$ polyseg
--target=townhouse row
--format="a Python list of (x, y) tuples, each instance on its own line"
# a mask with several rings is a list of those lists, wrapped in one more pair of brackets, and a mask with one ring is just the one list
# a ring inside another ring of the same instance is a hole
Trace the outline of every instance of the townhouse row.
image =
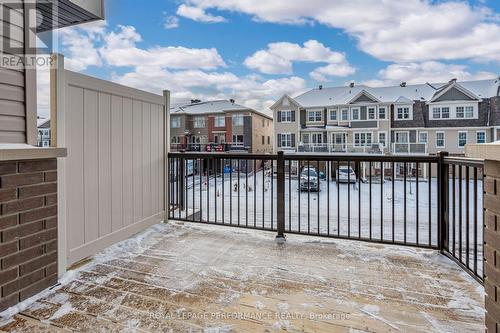
[(324, 88), (320, 86), (294, 98), (284, 95), (271, 107), (275, 121), (275, 150), (318, 153), (381, 153), (404, 154), (432, 154), (442, 150), (454, 155), (463, 154), (465, 145), (469, 143), (485, 143), (500, 140), (500, 78), (488, 80), (458, 82), (454, 79), (444, 84), (427, 84), (409, 85), (403, 82), (399, 86), (374, 88), (363, 85), (351, 85), (343, 87)]
[(203, 102), (194, 99), (191, 103), (174, 105), (170, 108), (171, 150), (176, 151), (226, 152), (271, 153), (273, 149), (273, 120), (271, 116), (242, 105), (236, 104), (234, 100), (219, 100)]

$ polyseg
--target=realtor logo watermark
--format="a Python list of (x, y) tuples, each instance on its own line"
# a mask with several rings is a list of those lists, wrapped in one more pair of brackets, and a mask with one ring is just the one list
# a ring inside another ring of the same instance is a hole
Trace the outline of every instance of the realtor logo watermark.
[(0, 44), (0, 67), (5, 68), (18, 70), (27, 69), (33, 69), (39, 66), (46, 66), (51, 64), (51, 54), (55, 47), (55, 41), (53, 34), (50, 30), (40, 33), (42, 27), (52, 27), (53, 22), (57, 22), (58, 16), (58, 12), (57, 1), (52, 2), (48, 0), (33, 0), (15, 1), (4, 0), (0, 2), (0, 17), (3, 22), (0, 28), (0, 34), (3, 38)]

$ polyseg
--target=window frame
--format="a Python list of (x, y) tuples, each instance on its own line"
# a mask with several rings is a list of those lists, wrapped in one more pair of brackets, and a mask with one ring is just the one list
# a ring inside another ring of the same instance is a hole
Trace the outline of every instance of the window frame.
[(232, 126), (243, 126), (244, 124), (244, 115), (242, 114), (233, 114), (232, 117)]
[(341, 111), (341, 116), (340, 121), (349, 121), (349, 109), (347, 108), (342, 108)]
[[(384, 105), (383, 107), (379, 107), (378, 110), (378, 119), (381, 120), (385, 120), (387, 116), (387, 109)], [(383, 110), (383, 118), (381, 115), (381, 110)]]
[[(194, 117), (193, 118), (193, 128), (205, 128), (206, 126), (206, 117), (202, 116), (196, 116)], [(203, 125), (200, 125), (201, 124)]]
[(281, 123), (292, 123), (292, 110), (283, 110), (281, 111), (280, 112), (280, 119), (279, 119)]
[[(436, 148), (445, 148), (446, 146), (446, 133), (443, 131), (436, 131), (435, 138), (435, 142)], [(438, 137), (439, 134), (442, 134), (442, 140), (443, 144), (441, 145), (438, 144), (438, 143), (440, 139)]]
[[(404, 105), (396, 105), (395, 108), (396, 112), (395, 113), (395, 120), (399, 121), (412, 120), (412, 106)], [(401, 109), (401, 113), (400, 115), (400, 111)], [(400, 116), (401, 114), (401, 118)]]
[(181, 117), (179, 116), (174, 116), (170, 118), (171, 128), (173, 128), (177, 129), (181, 127)]
[[(486, 143), (486, 131), (484, 130), (480, 130), (476, 131), (476, 142), (477, 144), (481, 144)], [(480, 135), (478, 134), (482, 134), (484, 138), (484, 142), (479, 142), (478, 136)]]
[[(427, 131), (419, 131), (418, 134), (418, 143), (423, 144), (428, 144), (429, 139), (429, 135)], [(421, 135), (424, 134), (426, 139), (424, 143), (421, 139)]]
[[(280, 147), (283, 148), (293, 148), (292, 141), (292, 133), (280, 133)], [(287, 142), (287, 144), (289, 140), (290, 145), (286, 145), (282, 143), (284, 142)], [(286, 139), (284, 138), (289, 137)]]
[[(356, 107), (352, 108), (351, 109), (351, 120), (353, 121), (360, 120), (360, 108)], [(355, 116), (356, 113), (356, 118)]]
[[(331, 109), (328, 111), (329, 117), (328, 121), (338, 121), (338, 118), (337, 109)], [(335, 115), (334, 119), (332, 119), (332, 115)]]
[[(323, 120), (323, 111), (319, 110), (307, 110), (307, 122), (311, 123), (315, 123), (322, 122)], [(312, 121), (311, 119), (311, 114), (314, 114), (313, 119)], [(320, 116), (318, 121), (318, 115)]]
[[(359, 131), (353, 133), (353, 145), (356, 147), (368, 147), (372, 145), (373, 143), (373, 132), (365, 132)], [(370, 140), (367, 139), (369, 138)]]
[[(375, 107), (367, 107), (367, 120), (375, 120), (377, 119), (376, 115), (377, 111), (377, 108)], [(369, 111), (372, 110), (372, 112)]]
[[(458, 131), (457, 140), (458, 148), (464, 148), (465, 146), (468, 142), (468, 131)], [(463, 145), (461, 145), (461, 140), (462, 140), (460, 136), (462, 135), (460, 134), (465, 134), (465, 144)]]
[[(226, 126), (226, 119), (225, 115), (216, 115), (218, 116), (214, 116), (214, 127), (221, 128)], [(220, 121), (222, 118), (222, 124), (221, 126)]]
[(381, 144), (380, 135), (383, 134), (385, 138), (384, 139), (383, 148), (387, 147), (388, 133), (387, 131), (379, 131), (377, 135), (378, 143)]

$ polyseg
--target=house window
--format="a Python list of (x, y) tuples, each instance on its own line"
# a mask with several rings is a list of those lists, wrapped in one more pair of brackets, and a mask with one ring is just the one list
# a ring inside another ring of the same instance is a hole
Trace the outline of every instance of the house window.
[(386, 109), (385, 107), (381, 107), (380, 109), (379, 107), (379, 119), (386, 119)]
[(270, 142), (270, 136), (267, 136), (267, 143), (269, 146)]
[(395, 135), (396, 143), (408, 143), (409, 141), (409, 133), (407, 132), (396, 132)]
[(450, 118), (450, 108), (448, 107), (442, 107), (441, 110), (441, 118), (446, 119)]
[(476, 143), (481, 144), (486, 142), (486, 133), (483, 131), (478, 131), (476, 134)]
[(465, 109), (465, 117), (468, 118), (473, 118), (474, 116), (474, 110), (473, 106), (466, 106)]
[(330, 120), (332, 121), (336, 121), (337, 119), (337, 110), (330, 110), (329, 116), (330, 114)]
[(322, 121), (322, 111), (308, 111), (308, 121), (311, 122), (318, 122)]
[(443, 132), (436, 132), (436, 147), (439, 148), (444, 148), (445, 146), (445, 133)]
[(265, 143), (265, 136), (262, 136), (262, 145), (266, 144)]
[(375, 115), (375, 110), (376, 112), (375, 108), (368, 108), (368, 119), (371, 120), (375, 119), (376, 118)]
[(458, 106), (460, 107), (456, 107), (456, 118), (464, 118), (464, 107), (462, 106)]
[(410, 119), (410, 108), (408, 107), (398, 107), (397, 110), (397, 119), (402, 120), (406, 119)]
[(379, 132), (378, 135), (378, 139), (379, 143), (383, 145), (385, 147), (386, 147), (387, 137), (387, 133), (385, 132)]
[(243, 143), (243, 135), (233, 135), (233, 143)]
[(194, 117), (193, 122), (194, 122), (193, 127), (196, 128), (205, 128), (205, 118), (203, 117)]
[(425, 143), (425, 145), (428, 141), (428, 133), (426, 132), (419, 132), (419, 143)]
[(316, 144), (321, 144), (323, 140), (323, 136), (322, 133), (312, 133), (311, 136), (311, 143)]
[(359, 120), (359, 109), (357, 108), (353, 108), (352, 111), (352, 118), (350, 119), (355, 120)]
[(240, 114), (234, 114), (232, 118), (232, 125), (235, 126), (243, 126), (244, 122), (244, 115)]
[(349, 113), (348, 109), (342, 109), (341, 112), (341, 116), (342, 116), (341, 120), (344, 121), (348, 121), (349, 117)]
[(214, 121), (215, 124), (213, 125), (216, 127), (225, 127), (225, 116), (215, 116)]
[(354, 145), (358, 147), (367, 146), (371, 145), (372, 143), (372, 133), (366, 132), (357, 132), (359, 133), (354, 133)]
[(172, 117), (171, 120), (171, 128), (180, 128), (181, 123), (180, 118), (181, 117)]
[(292, 122), (292, 111), (288, 110), (286, 111), (281, 111), (280, 114), (280, 122)]
[(433, 119), (440, 119), (441, 117), (441, 109), (438, 107), (434, 107), (433, 110)]
[(459, 132), (458, 135), (458, 146), (462, 148), (463, 147), (467, 144), (467, 132)]
[(290, 133), (284, 133), (280, 135), (280, 139), (281, 139), (280, 143), (280, 147), (292, 148), (292, 134)]

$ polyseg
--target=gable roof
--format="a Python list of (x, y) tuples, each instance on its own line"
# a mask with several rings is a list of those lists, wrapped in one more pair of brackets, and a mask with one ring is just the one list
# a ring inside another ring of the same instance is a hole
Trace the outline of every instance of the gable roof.
[(473, 100), (481, 100), (481, 98), (455, 81), (451, 81), (450, 83), (437, 90), (433, 97), (431, 98), (430, 102), (436, 101), (438, 99), (445, 94), (453, 89), (456, 89)]
[(376, 97), (372, 95), (365, 89), (363, 89), (348, 102), (348, 104), (350, 104), (354, 103), (363, 96), (367, 97), (368, 99), (373, 101), (374, 102), (380, 102), (380, 100), (376, 98)]
[(50, 128), (50, 119), (46, 120), (42, 120), (41, 123), (40, 121), (37, 127), (40, 129), (45, 129)]
[[(452, 82), (446, 83), (430, 83), (399, 86), (375, 87), (371, 87), (364, 85), (359, 85), (352, 87), (348, 86), (324, 88), (321, 89), (317, 88), (304, 93), (294, 98), (297, 103), (304, 108), (321, 107), (325, 107), (337, 105), (347, 105), (357, 95), (364, 91), (374, 97), (382, 103), (399, 103), (417, 101), (430, 101), (436, 94), (445, 90), (452, 86)], [(500, 78), (494, 79), (471, 81), (462, 81), (457, 83), (463, 91), (473, 95), (478, 99), (497, 96), (500, 83)]]
[(215, 100), (213, 101), (208, 101), (196, 103), (175, 104), (171, 106), (170, 111), (170, 115), (180, 114), (199, 115), (219, 113), (224, 113), (234, 111), (247, 111), (256, 113), (268, 118), (273, 119), (270, 115), (242, 105), (231, 102), (233, 101), (223, 100)]

